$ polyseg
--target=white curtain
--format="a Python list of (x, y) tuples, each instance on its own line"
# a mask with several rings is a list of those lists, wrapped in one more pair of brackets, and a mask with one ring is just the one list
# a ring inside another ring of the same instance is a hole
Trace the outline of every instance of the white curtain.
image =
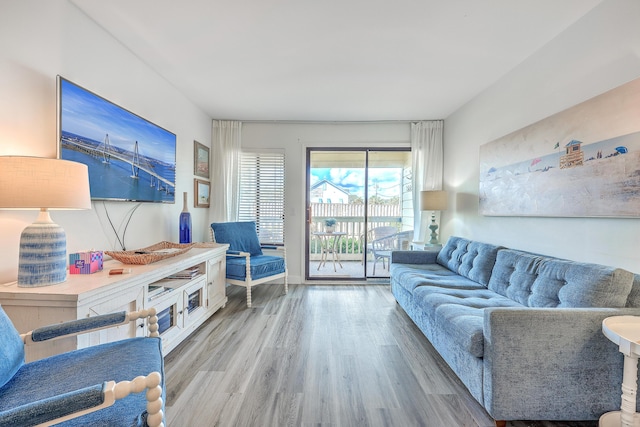
[(444, 124), (442, 120), (436, 121), (423, 121), (411, 124), (412, 177), (412, 186), (414, 221), (414, 240), (423, 242), (427, 240), (427, 229), (429, 222), (429, 212), (420, 212), (420, 192), (424, 190), (441, 190), (443, 178), (443, 130)]
[(211, 163), (213, 171), (212, 178), (212, 191), (210, 211), (210, 222), (216, 222), (237, 221), (237, 215), (241, 145), (241, 135), (242, 123), (238, 121), (232, 121), (214, 120), (212, 128), (212, 154)]

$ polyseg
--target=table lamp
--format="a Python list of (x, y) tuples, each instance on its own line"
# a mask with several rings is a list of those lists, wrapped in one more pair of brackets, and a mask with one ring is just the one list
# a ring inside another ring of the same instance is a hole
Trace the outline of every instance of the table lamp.
[(63, 228), (53, 222), (49, 214), (49, 210), (65, 210), (90, 209), (91, 205), (87, 165), (64, 160), (32, 157), (8, 156), (0, 156), (0, 209), (26, 210), (39, 209), (40, 213), (35, 222), (23, 230), (20, 241), (18, 276), (18, 287), (33, 287), (46, 286), (64, 282), (67, 277), (66, 235)]
[(438, 236), (436, 230), (439, 228), (435, 221), (435, 211), (447, 210), (448, 200), (447, 193), (444, 191), (420, 191), (420, 209), (423, 211), (432, 211), (432, 218), (429, 227), (431, 231), (429, 244), (438, 244)]

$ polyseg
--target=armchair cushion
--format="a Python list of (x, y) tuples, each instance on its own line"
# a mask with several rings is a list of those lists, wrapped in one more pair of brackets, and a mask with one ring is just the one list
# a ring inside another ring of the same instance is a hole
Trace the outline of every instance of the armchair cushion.
[(24, 351), (24, 344), (18, 332), (4, 311), (0, 307), (0, 337), (2, 337), (2, 342), (0, 346), (0, 387), (4, 386), (16, 373), (24, 363), (25, 354)]
[[(160, 338), (132, 338), (82, 349), (50, 357), (23, 365), (13, 377), (0, 390), (0, 412), (19, 406), (27, 405), (56, 396), (74, 392), (81, 389), (103, 384), (105, 380), (124, 381), (155, 371), (160, 372), (162, 376), (161, 385), (164, 391), (164, 372)], [(133, 418), (131, 408), (144, 408), (146, 404), (145, 393), (135, 393), (115, 402), (111, 407), (59, 424), (65, 427), (75, 426), (144, 425), (146, 414), (138, 413)], [(58, 414), (50, 414), (54, 419)]]
[[(250, 269), (251, 279), (255, 280), (285, 272), (285, 262), (284, 258), (276, 256), (261, 255), (250, 257)], [(230, 279), (246, 281), (246, 257), (227, 256), (226, 269), (227, 267), (226, 277)]]
[(256, 222), (228, 222), (226, 223), (212, 223), (211, 226), (215, 236), (215, 241), (219, 243), (225, 243), (229, 244), (229, 251), (249, 252), (252, 256), (263, 255), (256, 230)]

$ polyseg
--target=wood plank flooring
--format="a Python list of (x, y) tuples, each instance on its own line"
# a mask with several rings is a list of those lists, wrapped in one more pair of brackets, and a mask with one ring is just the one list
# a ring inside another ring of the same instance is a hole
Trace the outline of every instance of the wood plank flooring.
[[(282, 285), (261, 285), (253, 289), (253, 308), (246, 308), (244, 287), (227, 287), (229, 303), (165, 358), (167, 387), (167, 425), (173, 427), (208, 426), (417, 426), (447, 427), (451, 426), (492, 427), (493, 421), (484, 410), (470, 395), (422, 334), (396, 303), (387, 285), (292, 285), (285, 297)], [(506, 425), (514, 427), (596, 427), (598, 422), (511, 422)]]

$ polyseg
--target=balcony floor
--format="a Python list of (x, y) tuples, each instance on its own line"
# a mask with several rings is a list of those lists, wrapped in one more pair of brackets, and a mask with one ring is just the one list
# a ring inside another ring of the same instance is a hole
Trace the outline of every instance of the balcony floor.
[[(319, 261), (311, 261), (309, 267), (310, 279), (331, 278), (337, 278), (354, 279), (358, 278), (363, 279), (364, 270), (361, 261), (341, 261), (342, 267), (336, 262), (334, 272), (334, 266), (332, 261), (327, 261), (326, 264), (318, 269)], [(376, 269), (376, 276), (373, 275), (373, 262), (369, 261), (367, 265), (367, 278), (379, 278), (388, 279), (389, 275), (388, 266), (386, 262), (384, 268), (381, 260), (377, 262)]]

